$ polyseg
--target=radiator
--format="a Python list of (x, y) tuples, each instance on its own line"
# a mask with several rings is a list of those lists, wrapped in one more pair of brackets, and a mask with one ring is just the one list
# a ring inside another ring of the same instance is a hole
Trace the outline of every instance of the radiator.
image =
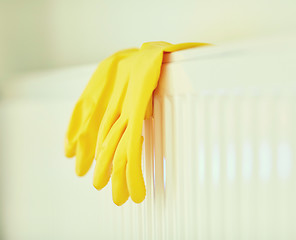
[(166, 55), (159, 86), (154, 96), (154, 118), (145, 122), (145, 170), (148, 195), (143, 207), (131, 206), (134, 212), (133, 221), (142, 225), (127, 233), (126, 239), (173, 239), (296, 239), (296, 151), (296, 110), (295, 106), (296, 98), (296, 49), (292, 44), (292, 38), (286, 39), (281, 38), (265, 42), (256, 42), (220, 48), (192, 50), (178, 54)]
[[(92, 173), (82, 180), (74, 176), (74, 162), (62, 158), (63, 135), (74, 103), (93, 70), (94, 66), (37, 75), (5, 90), (0, 110), (5, 114), (2, 123), (4, 140), (2, 169), (6, 169), (2, 181), (3, 239), (82, 239), (131, 239), (158, 240), (200, 239), (204, 240), (237, 239), (296, 239), (296, 107), (296, 57), (295, 36), (285, 36), (205, 48), (187, 50), (165, 55), (159, 85), (154, 94), (153, 118), (144, 121), (143, 168), (148, 196), (142, 204), (135, 204), (129, 201), (120, 208), (112, 203), (110, 185), (100, 193), (91, 186)], [(33, 140), (34, 146), (23, 147), (28, 140)], [(53, 124), (52, 129), (40, 130), (49, 123)], [(25, 160), (27, 165), (14, 171)], [(69, 86), (72, 91), (61, 91)], [(10, 182), (10, 188), (4, 187), (5, 183)], [(29, 193), (23, 192), (23, 188), (29, 188)], [(39, 140), (45, 137), (45, 143)], [(39, 131), (32, 131), (36, 126)], [(55, 150), (50, 151), (48, 145)]]

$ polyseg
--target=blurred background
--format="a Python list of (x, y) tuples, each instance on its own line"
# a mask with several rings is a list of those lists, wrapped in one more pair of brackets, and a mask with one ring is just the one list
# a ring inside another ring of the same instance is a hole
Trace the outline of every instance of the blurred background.
[(109, 0), (105, 1), (89, 0), (81, 1), (59, 0), (0, 0), (0, 82), (8, 81), (15, 78), (10, 76), (38, 70), (56, 68), (67, 66), (98, 62), (107, 56), (120, 49), (129, 47), (140, 46), (143, 42), (161, 40), (175, 43), (179, 42), (194, 41), (217, 43), (254, 36), (270, 34), (281, 31), (289, 31), (296, 28), (295, 14), (296, 4), (295, 0), (251, 0), (245, 1), (229, 0), (225, 1), (215, 0), (191, 0), (177, 1), (165, 0), (159, 1), (155, 0), (143, 1), (132, 0), (128, 1)]
[[(75, 103), (96, 66), (101, 60), (120, 49), (139, 46), (144, 42), (150, 41), (187, 42), (206, 42), (218, 44), (270, 35), (285, 34), (296, 30), (296, 0), (250, 0), (246, 1), (232, 0), (186, 0), (178, 1), (170, 0), (128, 1), (110, 0), (106, 1), (94, 0), (75, 1), (71, 0), (0, 0), (0, 240), (100, 239), (121, 239), (120, 236), (109, 238), (116, 235), (116, 230), (111, 227), (114, 222), (122, 223), (122, 219), (113, 219), (121, 211), (129, 214), (129, 203), (120, 208), (113, 208), (110, 187), (99, 192), (92, 187), (92, 173), (83, 178), (76, 177), (74, 169), (74, 160), (66, 160), (63, 152), (64, 136), (70, 116)], [(99, 239), (101, 232), (107, 235)], [(117, 224), (124, 227), (129, 223)]]

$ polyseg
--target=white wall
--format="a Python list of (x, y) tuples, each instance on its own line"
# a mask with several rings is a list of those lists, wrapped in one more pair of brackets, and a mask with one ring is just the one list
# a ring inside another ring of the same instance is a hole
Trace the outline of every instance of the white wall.
[(0, 80), (7, 80), (10, 73), (20, 73), (37, 69), (59, 67), (86, 63), (97, 62), (119, 49), (133, 46), (137, 46), (146, 41), (161, 40), (173, 42), (192, 41), (202, 41), (216, 43), (229, 40), (267, 34), (279, 31), (288, 31), (296, 27), (296, 0), (251, 0), (245, 1), (231, 0), (227, 1), (215, 0), (208, 1), (196, 0), (185, 0), (181, 1), (167, 0), (158, 1), (154, 0), (146, 1), (132, 0), (128, 1), (110, 0), (106, 1), (86, 0), (82, 1), (62, 0), (0, 0)]

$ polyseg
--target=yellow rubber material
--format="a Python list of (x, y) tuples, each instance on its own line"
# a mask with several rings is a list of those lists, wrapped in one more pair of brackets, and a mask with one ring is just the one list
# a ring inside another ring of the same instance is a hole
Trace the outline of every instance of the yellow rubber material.
[(152, 113), (152, 98), (153, 92), (157, 86), (160, 74), (164, 52), (172, 52), (190, 48), (210, 45), (203, 43), (184, 43), (175, 45), (164, 42), (150, 42), (143, 44), (140, 49), (129, 49), (121, 51), (104, 60), (98, 67), (74, 108), (66, 136), (65, 145), (65, 156), (70, 157), (76, 156), (76, 172), (78, 176), (84, 175), (89, 169), (95, 157), (96, 161), (93, 184), (99, 190), (106, 186), (111, 176), (112, 186), (112, 193), (114, 204), (121, 205), (126, 202), (130, 196), (134, 202), (139, 203), (145, 199), (146, 191), (141, 165), (141, 157), (143, 138), (141, 134), (144, 119), (151, 117)]

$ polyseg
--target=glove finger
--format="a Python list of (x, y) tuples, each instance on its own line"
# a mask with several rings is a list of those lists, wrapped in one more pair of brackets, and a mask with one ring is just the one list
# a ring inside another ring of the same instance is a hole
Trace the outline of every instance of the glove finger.
[(84, 101), (78, 101), (74, 109), (68, 128), (65, 139), (65, 155), (68, 157), (72, 157), (76, 155), (76, 150), (77, 140), (79, 136), (79, 132), (84, 121), (88, 116), (89, 113), (94, 106), (95, 105), (90, 102)]
[(142, 202), (145, 198), (146, 192), (144, 180), (141, 167), (141, 158), (142, 148), (143, 138), (141, 135), (141, 138), (137, 140), (138, 141), (133, 144), (130, 145), (133, 147), (132, 151), (128, 151), (127, 168), (127, 182), (129, 193), (131, 197), (131, 198), (134, 202), (138, 203)]
[[(105, 89), (107, 86), (107, 78), (110, 74), (110, 69), (115, 67), (118, 60), (113, 56), (112, 56), (101, 62), (95, 71), (92, 75), (87, 85), (76, 104), (70, 120), (66, 136), (65, 145), (65, 153), (67, 157), (72, 157), (76, 155), (76, 148), (77, 142), (80, 136), (83, 127), (85, 130), (85, 122), (90, 119), (94, 112), (98, 111), (94, 111), (98, 102), (100, 101), (102, 93), (105, 93)], [(103, 106), (101, 104), (101, 111), (105, 111)], [(99, 89), (95, 92), (94, 89)]]
[[(76, 173), (78, 176), (82, 176), (86, 174), (90, 167), (94, 158), (96, 147), (97, 137), (100, 124), (107, 105), (109, 91), (105, 91), (105, 93), (101, 95), (102, 100), (96, 105), (92, 102), (88, 101), (84, 101), (84, 104), (79, 104), (76, 109), (74, 117), (72, 118), (71, 125), (75, 126), (71, 129), (73, 130), (72, 137), (69, 131), (67, 135), (69, 137), (66, 139), (72, 139), (72, 141), (66, 140), (65, 150), (66, 156), (71, 157), (76, 156)], [(85, 112), (85, 109), (92, 109), (90, 110)], [(79, 128), (77, 131), (74, 127)], [(85, 116), (86, 113), (90, 116)]]
[[(78, 176), (82, 176), (87, 173), (94, 159), (98, 134), (98, 130), (101, 123), (101, 121), (103, 117), (104, 111), (101, 111), (97, 110), (97, 112), (95, 112), (86, 120), (78, 138), (76, 152), (76, 173)], [(102, 107), (102, 108), (106, 108), (107, 103), (105, 98), (104, 100), (104, 97), (100, 103)]]
[(90, 168), (94, 159), (95, 155), (96, 137), (97, 136), (94, 132), (90, 132), (87, 134), (82, 134), (79, 139), (77, 143), (76, 165), (75, 169), (78, 176), (82, 176), (86, 174)]
[(113, 157), (117, 146), (126, 128), (127, 124), (127, 120), (122, 119), (124, 118), (119, 118), (111, 129), (103, 144), (100, 152), (97, 152), (96, 161), (93, 184), (98, 190), (102, 189), (108, 182), (110, 178)]
[(100, 152), (103, 142), (108, 134), (112, 126), (116, 121), (121, 113), (122, 105), (126, 96), (127, 87), (129, 78), (129, 72), (128, 70), (130, 66), (131, 59), (129, 58), (124, 60), (119, 64), (117, 80), (116, 81), (117, 85), (111, 98), (108, 106), (101, 123), (99, 130), (97, 144), (97, 152)]
[(112, 184), (112, 191), (113, 201), (116, 205), (120, 206), (125, 203), (128, 199), (129, 198), (129, 194), (126, 179), (126, 171), (127, 157), (126, 152), (127, 140), (126, 135), (127, 137), (127, 132), (125, 131), (119, 143), (114, 156), (113, 162), (112, 177), (111, 176)]
[(74, 109), (67, 132), (65, 142), (65, 155), (68, 157), (72, 157), (76, 155), (76, 148), (77, 142), (83, 127), (85, 131), (92, 131), (97, 133), (102, 119), (102, 117), (105, 112), (110, 97), (113, 89), (113, 85), (116, 78), (116, 74), (118, 69), (118, 64), (124, 59), (128, 57), (138, 51), (138, 49), (127, 49), (114, 54), (110, 57), (101, 62), (95, 72), (92, 76), (88, 84), (84, 90), (81, 96)]

